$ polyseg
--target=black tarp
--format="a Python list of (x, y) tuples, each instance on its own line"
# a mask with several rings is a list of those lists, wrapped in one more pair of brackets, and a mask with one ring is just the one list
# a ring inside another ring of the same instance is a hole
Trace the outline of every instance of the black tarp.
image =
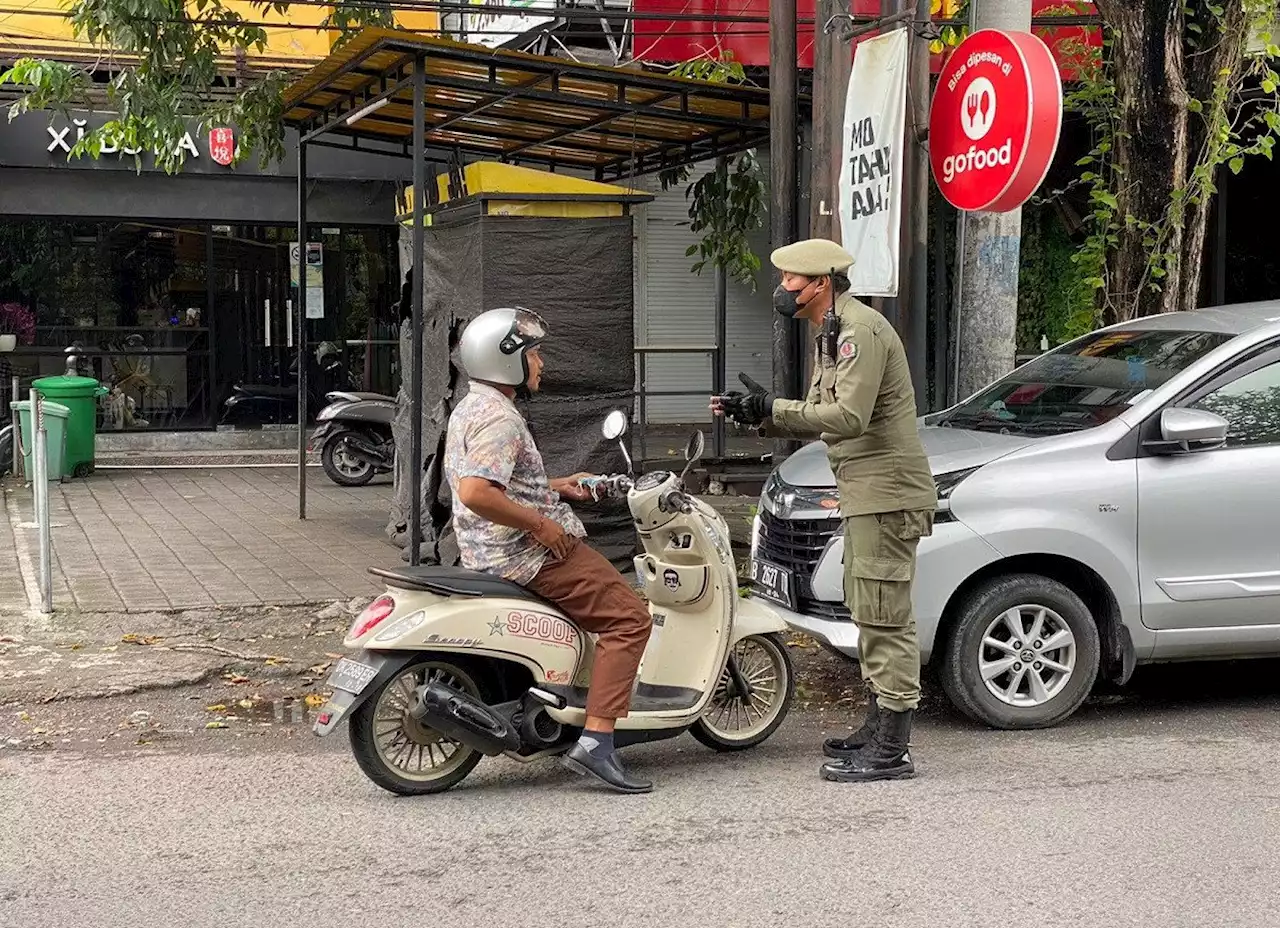
[[(520, 403), (551, 478), (582, 472), (609, 473), (626, 470), (616, 443), (606, 443), (599, 430), (606, 415), (615, 408), (631, 411), (634, 383), (632, 218), (628, 217), (582, 219), (476, 216), (440, 222), (425, 230), (424, 281), (423, 561), (456, 563), (456, 551), (443, 524), (448, 512), (448, 489), (436, 465), (442, 450), (447, 415), (466, 392), (467, 381), (452, 352), (464, 323), (488, 309), (519, 305), (538, 312), (547, 322), (550, 335), (542, 350), (546, 365), (540, 393)], [(636, 536), (624, 501), (578, 506), (592, 544), (621, 569), (630, 569)], [(406, 371), (394, 432), (400, 461), (388, 533), (401, 547), (407, 545), (409, 428), (411, 411), (406, 390), (411, 379)], [(404, 323), (401, 356), (408, 364), (410, 322)]]

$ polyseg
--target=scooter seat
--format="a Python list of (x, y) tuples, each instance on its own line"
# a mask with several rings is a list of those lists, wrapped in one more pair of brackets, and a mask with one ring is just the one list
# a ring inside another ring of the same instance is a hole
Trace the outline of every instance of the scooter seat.
[(369, 573), (387, 581), (391, 585), (403, 589), (431, 592), (446, 596), (479, 597), (500, 597), (534, 602), (558, 610), (555, 604), (522, 586), (492, 574), (455, 567), (433, 566), (392, 568), (370, 568)]

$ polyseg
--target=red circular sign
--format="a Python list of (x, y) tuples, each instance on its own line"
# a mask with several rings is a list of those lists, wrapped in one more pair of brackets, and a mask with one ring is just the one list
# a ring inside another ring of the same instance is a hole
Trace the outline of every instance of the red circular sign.
[(933, 174), (945, 198), (960, 210), (1002, 212), (1019, 208), (1043, 182), (1057, 147), (1062, 124), (1063, 98), (1059, 69), (1046, 43), (1031, 33), (985, 29), (972, 34), (955, 50), (940, 74), (930, 114), (930, 158)]

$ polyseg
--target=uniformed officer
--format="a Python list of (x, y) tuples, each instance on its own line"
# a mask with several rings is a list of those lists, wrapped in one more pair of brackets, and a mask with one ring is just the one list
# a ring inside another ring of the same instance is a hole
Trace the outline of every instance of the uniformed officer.
[(844, 531), (844, 598), (859, 629), (859, 653), (862, 675), (872, 693), (866, 723), (848, 738), (827, 740), (823, 753), (831, 759), (820, 770), (827, 780), (851, 782), (912, 777), (916, 771), (908, 749), (912, 717), (920, 696), (920, 658), (911, 595), (918, 541), (931, 533), (937, 492), (917, 428), (916, 402), (903, 344), (884, 316), (851, 296), (847, 269), (854, 263), (851, 255), (831, 240), (811, 239), (777, 249), (770, 258), (783, 277), (772, 299), (776, 312), (809, 321), (815, 333), (816, 355), (810, 392), (803, 401), (777, 398), (742, 374), (748, 392), (712, 398), (712, 410), (750, 426), (771, 419), (775, 431), (801, 438), (819, 436), (827, 445), (829, 462), (837, 480)]

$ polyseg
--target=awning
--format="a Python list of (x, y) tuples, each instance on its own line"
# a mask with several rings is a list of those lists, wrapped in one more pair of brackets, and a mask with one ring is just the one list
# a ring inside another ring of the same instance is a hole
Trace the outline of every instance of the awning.
[(414, 132), (413, 77), (414, 59), (423, 58), (425, 147), (484, 159), (591, 171), (599, 180), (615, 180), (729, 155), (768, 144), (769, 99), (766, 90), (669, 77), (626, 68), (612, 68), (506, 50), (496, 50), (398, 31), (367, 28), (294, 83), (284, 95), (284, 121), (309, 142), (324, 136), (346, 136), (357, 149), (363, 139), (411, 157)]

